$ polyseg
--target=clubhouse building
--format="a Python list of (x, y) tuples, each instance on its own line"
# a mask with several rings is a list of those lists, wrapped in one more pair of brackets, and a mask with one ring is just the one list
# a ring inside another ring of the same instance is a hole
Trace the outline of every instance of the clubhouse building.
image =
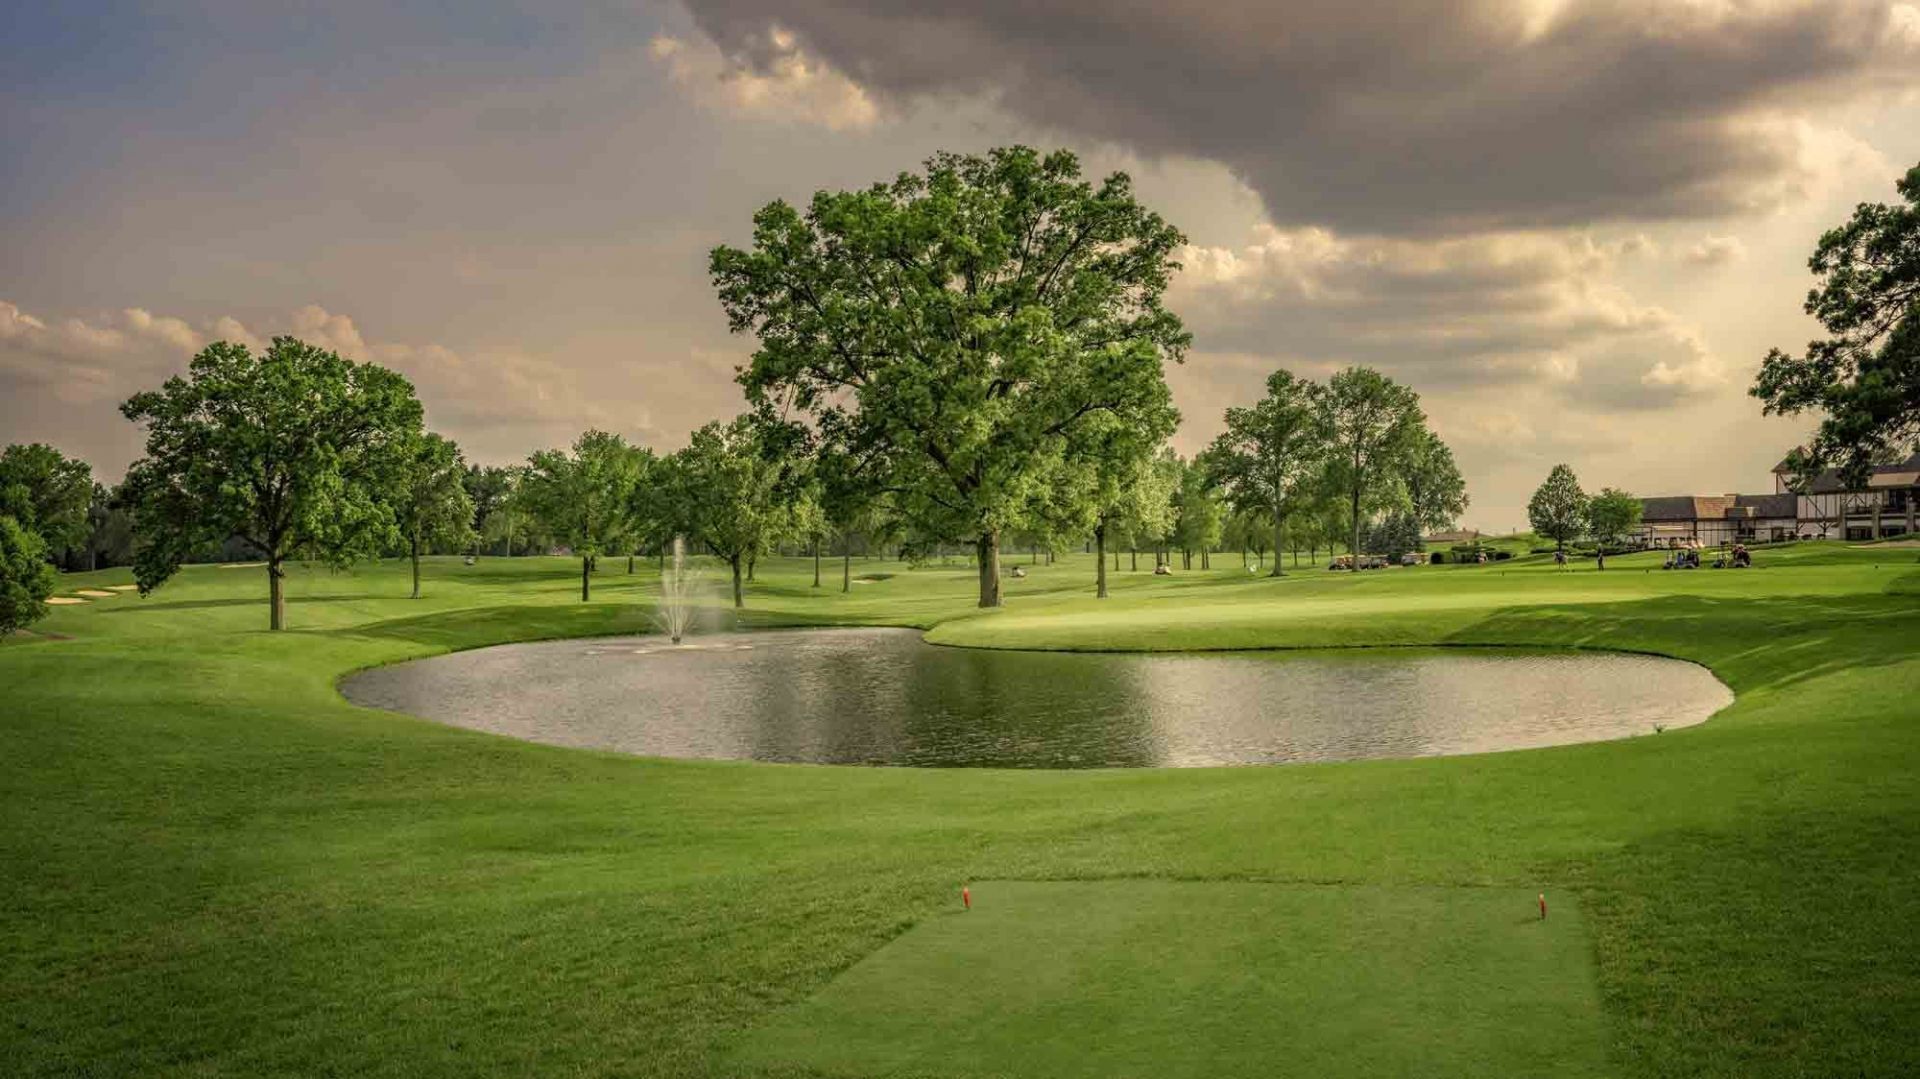
[(1916, 510), (1920, 510), (1920, 452), (1902, 461), (1876, 467), (1860, 488), (1843, 484), (1835, 470), (1826, 470), (1796, 492), (1784, 462), (1774, 469), (1774, 493), (1755, 495), (1664, 496), (1643, 499), (1640, 537), (1647, 545), (1658, 547), (1695, 546), (1826, 538), (1862, 541), (1920, 534), (1916, 526)]

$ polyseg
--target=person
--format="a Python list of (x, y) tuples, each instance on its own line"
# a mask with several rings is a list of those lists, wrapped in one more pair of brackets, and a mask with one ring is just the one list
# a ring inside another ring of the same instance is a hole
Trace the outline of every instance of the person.
[(1556, 549), (1554, 559), (1554, 561), (1557, 567), (1565, 567), (1567, 560), (1563, 550)]
[(1597, 547), (1596, 552), (1597, 569), (1601, 571), (1605, 570), (1605, 558), (1604, 549)]

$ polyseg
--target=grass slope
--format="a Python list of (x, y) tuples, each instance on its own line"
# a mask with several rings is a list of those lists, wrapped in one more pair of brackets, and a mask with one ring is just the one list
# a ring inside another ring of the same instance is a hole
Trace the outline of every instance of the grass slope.
[[(404, 565), (293, 577), (288, 633), (266, 634), (262, 570), (193, 568), (161, 592), (57, 608), (34, 639), (0, 643), (0, 1002), (0, 1055), (17, 1074), (734, 1074), (726, 1058), (750, 1031), (951, 903), (961, 879), (1273, 881), (1397, 887), (1476, 886), (1574, 893), (1588, 925), (1612, 1071), (1643, 1075), (1914, 1074), (1920, 1062), (1920, 694), (1920, 570), (1911, 551), (1815, 545), (1764, 554), (1753, 572), (1657, 572), (1648, 555), (1614, 560), (1605, 574), (1528, 559), (1482, 567), (1251, 579), (1232, 568), (1160, 579), (1122, 572), (1105, 604), (1084, 597), (1092, 566), (1071, 557), (1010, 582), (1005, 611), (974, 612), (970, 569), (855, 564), (889, 579), (816, 593), (806, 562), (762, 565), (748, 623), (887, 623), (932, 627), (939, 642), (1002, 647), (1155, 648), (1386, 644), (1546, 644), (1652, 650), (1709, 664), (1738, 700), (1705, 726), (1619, 742), (1463, 758), (1237, 769), (1063, 773), (846, 769), (641, 760), (530, 745), (347, 706), (332, 689), (343, 671), (439, 650), (536, 637), (646, 630), (653, 579), (610, 562), (587, 605), (565, 560), (434, 561), (423, 600), (407, 601)], [(111, 571), (63, 579), (64, 593), (128, 580)]]

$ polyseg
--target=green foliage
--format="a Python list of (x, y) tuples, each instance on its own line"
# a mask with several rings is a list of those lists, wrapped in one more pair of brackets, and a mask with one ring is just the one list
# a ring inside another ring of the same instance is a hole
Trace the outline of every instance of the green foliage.
[(771, 549), (778, 537), (790, 528), (790, 506), (783, 498), (783, 463), (767, 452), (767, 428), (749, 413), (727, 423), (711, 422), (693, 432), (688, 446), (673, 456), (673, 478), (677, 498), (689, 527), (712, 553), (726, 561), (732, 570), (734, 607), (743, 607), (742, 561)]
[(1406, 460), (1400, 475), (1408, 506), (1417, 531), (1422, 537), (1426, 532), (1450, 528), (1465, 511), (1469, 503), (1465, 482), (1448, 447), (1431, 431), (1423, 427), (1411, 439)]
[(473, 508), (472, 531), (479, 540), (488, 542), (505, 537), (508, 522), (503, 519), (509, 511), (508, 507), (518, 482), (518, 470), (513, 467), (483, 466), (472, 464), (465, 467), (462, 482)]
[(1547, 479), (1531, 497), (1528, 507), (1528, 516), (1533, 529), (1539, 536), (1553, 540), (1556, 550), (1564, 549), (1565, 545), (1581, 536), (1587, 527), (1588, 500), (1570, 467), (1559, 463), (1551, 470)]
[(435, 433), (423, 433), (413, 438), (399, 488), (396, 510), (397, 523), (415, 569), (413, 596), (419, 598), (419, 557), (437, 548), (454, 549), (466, 546), (473, 540), (474, 505), (464, 483), (467, 473), (457, 444)]
[(1359, 550), (1363, 522), (1375, 512), (1397, 506), (1406, 496), (1397, 481), (1425, 435), (1425, 419), (1416, 392), (1369, 368), (1352, 367), (1335, 374), (1329, 382), (1326, 395), (1329, 434), (1327, 478), (1331, 489), (1345, 495), (1352, 549)]
[(1226, 507), (1211, 485), (1202, 460), (1183, 464), (1180, 474), (1180, 487), (1176, 496), (1175, 544), (1184, 551), (1207, 551), (1216, 548), (1222, 540)]
[[(760, 346), (739, 377), (753, 403), (782, 402), (811, 417), (824, 444), (853, 460), (868, 489), (889, 494), (894, 511), (911, 531), (933, 537), (976, 540), (991, 558), (1000, 532), (1029, 522), (1040, 505), (1054, 521), (1110, 513), (1113, 475), (1128, 476), (1135, 453), (1149, 455), (1176, 421), (1162, 363), (1182, 358), (1190, 336), (1162, 302), (1183, 236), (1135, 200), (1129, 178), (1116, 173), (1096, 187), (1081, 179), (1076, 157), (1016, 147), (978, 155), (939, 154), (924, 169), (862, 191), (818, 193), (804, 215), (782, 201), (758, 212), (750, 251), (721, 246), (712, 251), (711, 274), (732, 330), (757, 334)], [(981, 604), (998, 604), (998, 579), (981, 573)]]
[(129, 564), (134, 554), (134, 539), (132, 518), (119, 494), (98, 483), (93, 483), (87, 512), (88, 536), (85, 545), (88, 557), (86, 568)]
[(1389, 512), (1367, 530), (1364, 548), (1366, 553), (1383, 555), (1396, 562), (1405, 554), (1417, 550), (1421, 539), (1421, 528), (1410, 510), (1395, 510)]
[(48, 610), (46, 602), (56, 585), (56, 571), (48, 562), (46, 546), (39, 535), (10, 514), (0, 514), (0, 637), (4, 637), (44, 616)]
[(23, 526), (37, 533), (50, 555), (84, 544), (89, 534), (88, 510), (92, 499), (91, 469), (85, 462), (64, 457), (57, 449), (41, 443), (8, 445), (0, 454), (0, 493), (0, 506)]
[[(1225, 414), (1226, 429), (1201, 456), (1207, 479), (1242, 517), (1258, 515), (1272, 527), (1271, 548), (1277, 552), (1284, 548), (1283, 534), (1289, 521), (1321, 494), (1333, 431), (1326, 390), (1285, 370), (1277, 370), (1267, 378), (1267, 395), (1252, 408), (1229, 408)], [(1276, 556), (1270, 575), (1282, 576), (1281, 561)]]
[(582, 560), (582, 601), (590, 598), (588, 567), (599, 556), (627, 551), (640, 532), (634, 512), (634, 490), (644, 481), (652, 459), (648, 452), (627, 443), (620, 435), (590, 429), (577, 438), (571, 451), (546, 450), (533, 453), (518, 484), (517, 500), (520, 506), (537, 519), (548, 534)]
[(148, 426), (146, 456), (133, 465), (124, 486), (140, 543), (134, 568), (141, 591), (148, 594), (171, 577), (186, 558), (205, 545), (239, 537), (263, 553), (269, 565), (272, 628), (282, 628), (284, 615), (280, 599), (281, 563), (294, 552), (339, 568), (396, 543), (395, 496), (406, 466), (408, 448), (421, 423), (421, 407), (408, 380), (378, 365), (357, 363), (290, 337), (279, 337), (257, 358), (243, 345), (217, 341), (192, 358), (187, 376), (170, 378), (160, 390), (135, 395), (122, 405), (123, 415)]
[(1762, 400), (1766, 414), (1822, 413), (1822, 418), (1811, 445), (1790, 455), (1787, 463), (1802, 478), (1829, 465), (1837, 466), (1850, 481), (1860, 483), (1876, 463), (1920, 448), (1920, 165), (1916, 165), (1895, 185), (1906, 205), (1860, 204), (1847, 224), (1823, 234), (1808, 265), (1821, 284), (1809, 291), (1804, 307), (1832, 336), (1811, 342), (1798, 358), (1774, 348), (1766, 357), (1750, 393)]
[(1588, 501), (1586, 517), (1587, 530), (1601, 550), (1620, 547), (1639, 527), (1643, 508), (1641, 501), (1630, 493), (1616, 488), (1606, 487)]

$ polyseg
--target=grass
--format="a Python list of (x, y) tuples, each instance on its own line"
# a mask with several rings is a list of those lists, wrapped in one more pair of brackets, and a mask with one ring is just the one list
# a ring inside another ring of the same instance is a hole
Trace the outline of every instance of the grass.
[(1200, 1079), (1273, 1075), (1281, 1062), (1294, 1074), (1603, 1076), (1604, 1027), (1578, 910), (1557, 903), (1548, 922), (1533, 916), (1535, 896), (1514, 889), (1341, 887), (1209, 882), (1130, 881), (1126, 882), (994, 882), (974, 887), (975, 910), (936, 915), (864, 960), (818, 995), (753, 1032), (733, 1060), (745, 1066), (799, 1063), (833, 1075), (1014, 1075), (1065, 1078), (1146, 1075)]
[[(1543, 556), (1478, 567), (1251, 578), (1232, 568), (1165, 578), (1120, 572), (1107, 602), (1086, 598), (1092, 567), (1076, 556), (1008, 581), (1006, 610), (974, 611), (971, 569), (855, 563), (888, 579), (816, 593), (804, 561), (762, 565), (747, 624), (880, 623), (928, 627), (941, 642), (994, 647), (1223, 648), (1358, 644), (1542, 644), (1655, 651), (1709, 664), (1738, 697), (1707, 725), (1624, 741), (1475, 757), (1238, 769), (1059, 773), (854, 769), (644, 760), (531, 745), (348, 706), (332, 688), (344, 671), (440, 650), (528, 638), (645, 630), (653, 577), (610, 562), (587, 605), (565, 560), (434, 560), (423, 600), (407, 601), (404, 565), (294, 575), (287, 634), (265, 634), (263, 570), (194, 568), (159, 593), (57, 608), (32, 639), (0, 643), (0, 1056), (16, 1074), (741, 1075), (743, 1048), (882, 950), (942, 921), (961, 880), (1266, 882), (1469, 894), (1546, 891), (1582, 914), (1609, 1073), (1632, 1075), (1914, 1074), (1920, 1065), (1920, 706), (1920, 567), (1914, 551), (1821, 544), (1763, 552), (1756, 570), (1661, 572), (1650, 555), (1559, 571)], [(62, 591), (127, 582), (125, 570), (63, 578)], [(1470, 954), (1442, 971), (1476, 985)], [(1319, 1073), (1368, 1073), (1359, 1056)]]

